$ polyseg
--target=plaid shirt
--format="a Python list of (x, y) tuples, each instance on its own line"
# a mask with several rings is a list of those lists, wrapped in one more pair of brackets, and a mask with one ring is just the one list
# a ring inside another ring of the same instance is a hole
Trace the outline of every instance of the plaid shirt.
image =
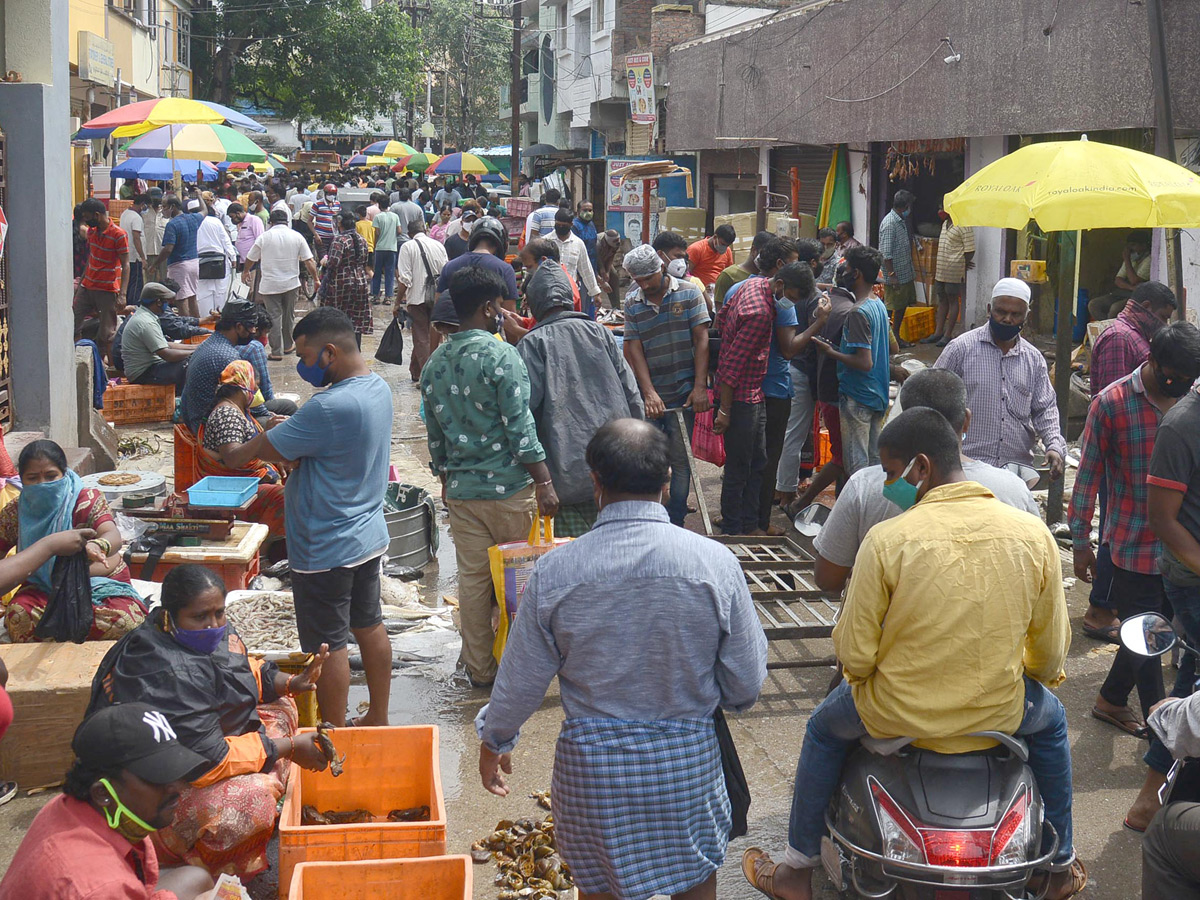
[(912, 239), (905, 219), (893, 209), (885, 217), (881, 223), (879, 231), (879, 251), (885, 260), (891, 259), (896, 277), (888, 277), (884, 268), (885, 285), (902, 285), (913, 281), (915, 276), (912, 258)]
[(761, 403), (764, 399), (762, 382), (767, 369), (775, 316), (774, 298), (771, 279), (763, 277), (751, 277), (741, 284), (717, 314), (716, 325), (722, 340), (717, 371), (716, 383), (734, 387), (734, 402)]
[(1150, 351), (1149, 337), (1162, 327), (1162, 322), (1148, 310), (1135, 303), (1127, 303), (1126, 307), (1098, 337), (1091, 352), (1090, 383), (1093, 397), (1118, 380), (1126, 376), (1148, 359)]
[(1079, 550), (1089, 545), (1093, 510), (1102, 477), (1107, 479), (1108, 500), (1106, 521), (1101, 523), (1101, 542), (1110, 544), (1113, 562), (1124, 570), (1144, 574), (1157, 574), (1161, 547), (1148, 522), (1147, 483), (1150, 461), (1161, 414), (1146, 396), (1140, 368), (1105, 389), (1092, 400), (1081, 441), (1081, 457), (1069, 509), (1068, 519), (1074, 547)]
[(1049, 378), (1045, 358), (1039, 350), (1021, 337), (1008, 353), (1002, 353), (992, 338), (989, 325), (985, 324), (953, 339), (933, 366), (953, 371), (963, 379), (967, 390), (968, 408), (972, 411), (971, 426), (963, 441), (963, 454), (998, 467), (1012, 461), (1031, 466), (1035, 441), (1039, 436), (1046, 450), (1065, 454), (1066, 445), (1061, 431), (1055, 393)]

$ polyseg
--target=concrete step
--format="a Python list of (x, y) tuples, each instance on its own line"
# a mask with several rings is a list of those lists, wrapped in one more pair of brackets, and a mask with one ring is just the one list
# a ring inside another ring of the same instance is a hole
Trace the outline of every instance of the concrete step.
[[(68, 465), (81, 476), (93, 474), (97, 471), (95, 455), (90, 448), (64, 447)], [(17, 432), (13, 431), (3, 436), (4, 444), (15, 465), (24, 447), (30, 443), (44, 438), (44, 434), (40, 432)]]

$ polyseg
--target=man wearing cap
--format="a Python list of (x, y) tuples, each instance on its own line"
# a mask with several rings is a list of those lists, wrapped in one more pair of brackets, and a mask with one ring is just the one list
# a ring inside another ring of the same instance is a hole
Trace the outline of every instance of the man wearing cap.
[(144, 286), (140, 297), (139, 306), (123, 327), (121, 346), (121, 355), (125, 376), (130, 382), (138, 384), (174, 384), (177, 396), (182, 393), (186, 378), (187, 364), (198, 345), (168, 342), (163, 331), (160, 318), (165, 307), (170, 305), (174, 298), (175, 293), (163, 284), (153, 282)]
[(259, 307), (249, 301), (234, 299), (225, 304), (212, 336), (197, 347), (190, 358), (180, 404), (180, 414), (185, 424), (195, 433), (208, 416), (215, 404), (215, 392), (221, 372), (231, 363), (241, 359), (237, 348), (247, 344), (256, 336)]
[(624, 266), (636, 285), (626, 299), (623, 353), (634, 373), (643, 397), (646, 417), (664, 431), (670, 440), (671, 483), (668, 510), (672, 524), (682, 526), (686, 517), (690, 480), (690, 467), (677, 413), (667, 411), (683, 407), (685, 425), (690, 435), (696, 414), (706, 412), (711, 406), (707, 388), (708, 362), (708, 329), (711, 319), (704, 296), (697, 288), (664, 272), (662, 258), (652, 245), (642, 243), (624, 256)]
[(963, 439), (963, 454), (998, 467), (1013, 462), (1028, 466), (1033, 465), (1035, 440), (1041, 438), (1052, 479), (1062, 477), (1066, 444), (1060, 428), (1056, 399), (1043, 353), (1019, 335), (1028, 315), (1031, 292), (1026, 282), (1013, 278), (1003, 278), (993, 288), (988, 322), (951, 340), (934, 365), (957, 373), (966, 385), (973, 426)]
[(620, 233), (613, 229), (607, 229), (597, 240), (597, 264), (596, 275), (601, 287), (607, 293), (611, 309), (620, 309), (622, 305), (622, 298), (619, 287), (617, 262), (621, 241)]
[(211, 765), (202, 757), (181, 744), (166, 716), (145, 703), (128, 703), (100, 710), (83, 720), (71, 744), (76, 757), (66, 776), (62, 794), (49, 802), (34, 818), (0, 884), (0, 896), (36, 900), (78, 900), (112, 898), (127, 900), (198, 900), (209, 897), (214, 883), (206, 870), (192, 866), (161, 870), (150, 834), (171, 824), (182, 791)]
[(336, 186), (332, 183), (326, 183), (323, 187), (321, 196), (314, 201), (311, 208), (312, 214), (312, 223), (317, 249), (321, 251), (327, 251), (337, 233), (336, 222), (340, 215), (341, 209)]
[(163, 202), (163, 210), (168, 220), (164, 230), (162, 246), (156, 262), (156, 269), (161, 272), (165, 265), (167, 275), (180, 285), (177, 295), (177, 304), (185, 315), (198, 317), (199, 313), (196, 299), (199, 279), (199, 265), (197, 241), (198, 232), (205, 216), (202, 201), (195, 199), (187, 201), (187, 212), (183, 211), (182, 200), (172, 195)]
[[(272, 210), (270, 217), (270, 227), (256, 239), (246, 257), (247, 263), (258, 263), (258, 298), (266, 307), (272, 319), (269, 359), (278, 361), (293, 350), (291, 344), (295, 307), (300, 288), (300, 265), (304, 266), (315, 281), (318, 276), (312, 250), (301, 234), (290, 226), (287, 212)], [(253, 273), (248, 267), (242, 274), (243, 282), (248, 285), (253, 281)]]
[(608, 330), (576, 310), (571, 281), (561, 265), (539, 265), (526, 284), (526, 300), (537, 324), (517, 342), (517, 351), (526, 365), (530, 386), (530, 405), (552, 480), (562, 504), (555, 519), (555, 534), (562, 537), (578, 537), (591, 529), (599, 512), (585, 455), (588, 443), (599, 428), (614, 418), (644, 418), (644, 404), (634, 375)]
[(457, 219), (451, 219), (447, 226), (444, 239), (444, 244), (448, 259), (453, 260), (465, 254), (469, 249), (470, 236), (475, 224), (480, 219), (480, 213), (476, 201), (470, 201), (461, 208), (461, 213)]

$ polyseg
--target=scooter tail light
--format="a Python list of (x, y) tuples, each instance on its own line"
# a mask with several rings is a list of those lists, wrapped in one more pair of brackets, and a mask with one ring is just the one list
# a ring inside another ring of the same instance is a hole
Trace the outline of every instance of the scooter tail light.
[(868, 778), (882, 839), (882, 855), (887, 858), (905, 862), (926, 863), (926, 857), (923, 849), (920, 831), (911, 819), (874, 778)]
[(1010, 865), (1024, 862), (1027, 857), (1032, 834), (1032, 823), (1030, 815), (1031, 798), (1029, 789), (1025, 788), (1015, 796), (994, 832), (990, 853), (993, 865)]
[(920, 829), (926, 858), (931, 865), (946, 867), (982, 867), (988, 865), (993, 835), (992, 830), (962, 830)]

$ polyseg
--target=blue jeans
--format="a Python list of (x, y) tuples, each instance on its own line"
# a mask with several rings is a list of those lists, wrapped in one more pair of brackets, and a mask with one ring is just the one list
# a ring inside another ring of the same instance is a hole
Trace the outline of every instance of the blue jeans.
[[(1197, 642), (1200, 638), (1200, 588), (1175, 584), (1164, 577), (1163, 582), (1165, 595), (1176, 617), (1182, 624), (1187, 642), (1193, 646), (1198, 646)], [(1175, 684), (1170, 697), (1188, 698), (1194, 691), (1196, 680), (1196, 661), (1192, 654), (1185, 651), (1180, 662)], [(1144, 756), (1144, 761), (1150, 769), (1165, 775), (1169, 772), (1173, 759), (1156, 734), (1151, 740), (1150, 747)]]
[[(654, 425), (662, 430), (669, 440), (669, 459), (671, 470), (668, 510), (670, 521), (677, 526), (683, 526), (686, 518), (691, 474), (686, 448), (679, 430), (677, 413), (669, 410), (662, 418), (648, 420)], [(690, 408), (684, 408), (683, 415), (689, 438), (693, 432), (695, 415)]]
[[(819, 863), (820, 842), (825, 830), (824, 815), (836, 789), (845, 760), (856, 744), (867, 732), (855, 708), (850, 686), (844, 681), (830, 693), (809, 718), (795, 778), (789, 829), (789, 846), (783, 862), (793, 867), (816, 867)], [(1063, 869), (1073, 861), (1071, 759), (1064, 708), (1056, 696), (1040, 684), (1025, 677), (1025, 714), (1016, 734), (1025, 739), (1029, 749), (1029, 764), (1041, 791), (1046, 818), (1058, 833), (1059, 843), (1053, 866)]]
[(395, 292), (394, 287), (396, 272), (397, 251), (377, 250), (374, 253), (374, 272), (371, 284), (371, 296), (376, 296), (380, 295), (381, 280), (386, 285), (385, 296), (392, 297)]
[(850, 476), (868, 465), (879, 465), (878, 440), (884, 417), (884, 411), (876, 411), (843, 394), (840, 398), (839, 408), (841, 423), (843, 458), (846, 476)]

